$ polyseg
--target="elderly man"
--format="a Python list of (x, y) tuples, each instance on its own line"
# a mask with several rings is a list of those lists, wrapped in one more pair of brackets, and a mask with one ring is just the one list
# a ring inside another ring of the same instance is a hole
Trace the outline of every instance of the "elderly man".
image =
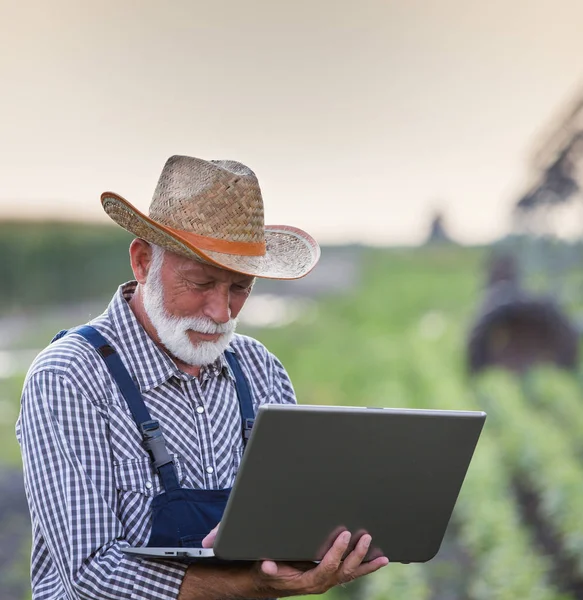
[(374, 571), (387, 563), (386, 557), (363, 563), (371, 537), (365, 534), (343, 561), (350, 535), (340, 535), (321, 562), (311, 568), (268, 561), (246, 565), (210, 565), (141, 560), (123, 554), (124, 546), (211, 546), (249, 433), (242, 418), (263, 403), (295, 403), (293, 388), (281, 363), (258, 341), (235, 333), (236, 319), (250, 293), (256, 277), (292, 279), (306, 275), (319, 260), (319, 246), (307, 233), (289, 226), (264, 227), (262, 198), (256, 176), (245, 166), (235, 161), (209, 161), (175, 155), (166, 162), (146, 216), (117, 194), (102, 194), (103, 208), (114, 221), (136, 236), (129, 247), (134, 280), (121, 286), (105, 312), (89, 324), (62, 335), (38, 356), (27, 375), (16, 433), (22, 450), (26, 490), (33, 524), (32, 583), (34, 600), (93, 599), (193, 599), (265, 598), (316, 593)]

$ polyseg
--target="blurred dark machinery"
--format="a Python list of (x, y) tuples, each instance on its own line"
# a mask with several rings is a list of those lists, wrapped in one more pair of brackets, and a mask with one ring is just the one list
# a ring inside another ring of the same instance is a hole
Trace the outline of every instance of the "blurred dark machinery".
[(448, 244), (453, 242), (453, 241), (448, 232), (445, 223), (444, 216), (440, 211), (436, 211), (432, 214), (428, 235), (424, 244)]
[[(497, 366), (516, 372), (522, 372), (539, 363), (550, 363), (562, 368), (574, 370), (579, 366), (579, 331), (565, 310), (560, 296), (567, 269), (574, 266), (583, 271), (583, 262), (579, 247), (566, 247), (560, 250), (549, 218), (558, 207), (581, 201), (579, 169), (583, 161), (583, 96), (581, 96), (554, 126), (534, 157), (532, 181), (524, 195), (516, 202), (513, 213), (515, 236), (520, 242), (506, 244), (491, 254), (484, 297), (468, 339), (468, 367), (472, 374), (491, 366)], [(522, 281), (524, 272), (530, 272), (535, 261), (540, 274), (546, 267), (547, 294), (532, 290)]]
[(468, 365), (471, 373), (476, 373), (489, 367), (501, 367), (514, 372), (523, 373), (536, 364), (549, 363), (565, 369), (577, 369), (579, 354), (579, 334), (573, 325), (554, 299), (525, 292), (520, 285), (516, 262), (512, 255), (502, 254), (491, 259), (485, 296), (479, 311), (479, 315), (470, 333), (468, 341)]
[(519, 232), (540, 235), (545, 226), (544, 216), (558, 206), (572, 202), (579, 198), (580, 187), (578, 174), (583, 156), (583, 95), (576, 99), (572, 105), (551, 128), (550, 132), (540, 145), (532, 160), (533, 177), (527, 191), (516, 203), (514, 211), (515, 228)]

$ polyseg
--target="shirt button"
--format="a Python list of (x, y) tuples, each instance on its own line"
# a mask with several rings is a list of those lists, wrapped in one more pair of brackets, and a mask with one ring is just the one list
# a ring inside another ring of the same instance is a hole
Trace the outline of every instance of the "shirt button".
[(206, 468), (206, 472), (210, 474), (212, 474), (214, 471), (213, 467), (209, 466), (207, 467)]
[(196, 409), (196, 411), (198, 414), (202, 414), (205, 410), (203, 406), (197, 406)]
[(145, 485), (145, 486), (147, 489), (151, 489), (153, 485), (151, 481), (147, 481)]

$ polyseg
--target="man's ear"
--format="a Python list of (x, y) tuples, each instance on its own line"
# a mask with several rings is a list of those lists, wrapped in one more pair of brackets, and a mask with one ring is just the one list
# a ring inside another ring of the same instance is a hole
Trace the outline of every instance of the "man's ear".
[(136, 237), (131, 243), (129, 249), (131, 267), (137, 282), (141, 285), (145, 284), (150, 266), (152, 257), (152, 250), (150, 244), (144, 240)]

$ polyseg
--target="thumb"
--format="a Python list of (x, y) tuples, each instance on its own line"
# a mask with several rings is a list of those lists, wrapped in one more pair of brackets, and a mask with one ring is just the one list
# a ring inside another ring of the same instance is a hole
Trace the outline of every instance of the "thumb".
[(275, 576), (277, 575), (278, 569), (277, 565), (275, 562), (266, 560), (262, 562), (261, 569), (264, 574), (271, 576)]
[(219, 523), (208, 533), (202, 541), (202, 547), (205, 548), (209, 548), (213, 547), (216, 537), (220, 523)]

